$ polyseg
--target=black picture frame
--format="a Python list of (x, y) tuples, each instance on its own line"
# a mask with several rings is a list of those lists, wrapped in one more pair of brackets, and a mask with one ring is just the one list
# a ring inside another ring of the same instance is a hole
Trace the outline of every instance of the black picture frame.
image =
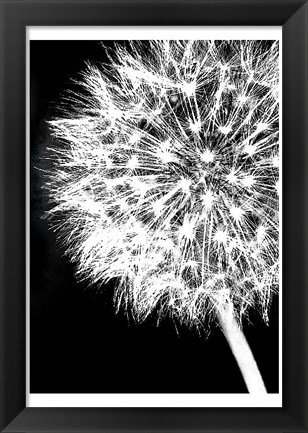
[[(308, 200), (307, 179), (308, 154), (307, 149), (307, 111), (308, 3), (302, 0), (274, 0), (158, 1), (106, 1), (80, 0), (62, 1), (0, 0), (1, 12), (1, 158), (1, 302), (1, 372), (0, 385), (1, 393), (0, 432), (44, 432), (67, 431), (90, 432), (167, 431), (274, 432), (308, 432), (308, 401), (307, 361), (308, 305), (307, 288), (308, 274), (306, 269)], [(25, 73), (26, 57), (26, 26), (172, 25), (280, 25), (283, 29), (283, 257), (283, 408), (163, 408), (26, 408), (26, 330), (25, 326), (26, 308), (26, 245), (25, 241), (26, 217), (25, 163), (26, 111)]]

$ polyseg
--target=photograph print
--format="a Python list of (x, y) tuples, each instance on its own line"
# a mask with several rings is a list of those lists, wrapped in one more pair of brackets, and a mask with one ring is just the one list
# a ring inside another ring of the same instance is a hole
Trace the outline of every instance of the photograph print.
[(239, 39), (171, 40), (30, 40), (30, 394), (166, 394), (275, 394), (279, 392), (280, 199), (279, 167), (280, 129), (280, 40)]

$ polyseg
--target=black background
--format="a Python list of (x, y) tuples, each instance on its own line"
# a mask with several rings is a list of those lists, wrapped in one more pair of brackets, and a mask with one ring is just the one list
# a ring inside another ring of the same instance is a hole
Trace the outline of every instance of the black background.
[[(176, 327), (170, 319), (164, 319), (158, 328), (155, 318), (151, 318), (141, 325), (137, 325), (122, 311), (116, 314), (112, 304), (113, 287), (111, 283), (101, 291), (86, 288), (85, 284), (77, 283), (74, 277), (74, 268), (63, 253), (46, 221), (41, 218), (47, 205), (41, 186), (43, 182), (41, 172), (37, 169), (45, 166), (42, 158), (49, 141), (46, 119), (51, 118), (64, 91), (72, 86), (71, 80), (85, 67), (85, 60), (107, 61), (103, 48), (95, 41), (31, 41), (30, 53), (31, 117), (31, 176), (30, 289), (31, 299), (30, 322), (30, 393), (37, 393), (168, 393), (227, 393), (246, 392), (246, 388), (232, 354), (220, 329), (214, 325), (207, 339), (205, 332), (197, 333), (183, 327)], [(246, 324), (244, 330), (265, 382), (268, 392), (278, 392), (278, 307), (275, 299), (271, 311), (270, 326), (266, 326), (259, 316), (251, 316), (252, 324)]]

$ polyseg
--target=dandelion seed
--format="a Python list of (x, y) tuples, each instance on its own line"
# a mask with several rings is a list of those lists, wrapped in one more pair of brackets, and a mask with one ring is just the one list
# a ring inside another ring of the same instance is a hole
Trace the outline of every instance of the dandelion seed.
[(262, 225), (261, 225), (257, 228), (256, 233), (257, 239), (257, 243), (260, 244), (262, 243), (265, 237), (266, 233), (266, 228)]
[(169, 306), (172, 307), (175, 305), (176, 300), (173, 298), (172, 297), (169, 301)]
[(214, 236), (214, 238), (217, 242), (219, 244), (226, 244), (227, 242), (228, 237), (226, 232), (222, 230), (217, 230)]
[(138, 167), (139, 161), (138, 163), (138, 159), (136, 155), (133, 155), (129, 160), (127, 164), (127, 167), (132, 170), (133, 170)]
[(266, 123), (261, 122), (257, 124), (256, 127), (256, 133), (259, 133), (267, 129), (270, 126)]
[(238, 102), (243, 104), (244, 103), (248, 100), (248, 97), (245, 95), (239, 95), (238, 98)]
[(173, 95), (172, 97), (171, 95), (170, 101), (174, 104), (176, 104), (178, 102), (179, 98), (177, 95)]
[(179, 186), (183, 191), (185, 194), (189, 194), (190, 192), (190, 188), (192, 184), (192, 181), (189, 179), (184, 178), (179, 181)]
[(249, 189), (254, 185), (255, 181), (255, 177), (252, 175), (248, 175), (250, 176), (247, 176), (241, 179), (241, 182), (243, 186)]
[(203, 196), (202, 194), (202, 201), (203, 205), (206, 210), (210, 210), (211, 209), (213, 204), (215, 200), (215, 198), (212, 191), (208, 190)]
[(186, 264), (186, 266), (192, 268), (196, 268), (198, 267), (198, 263), (197, 262), (193, 260), (189, 260)]
[(140, 139), (140, 134), (138, 133), (134, 133), (130, 136), (129, 141), (129, 143), (132, 145), (136, 144)]
[(232, 171), (226, 176), (226, 180), (231, 184), (235, 184), (238, 180), (238, 178), (234, 171)]
[(272, 165), (277, 168), (279, 168), (279, 157), (280, 156), (276, 155), (272, 158)]
[(146, 183), (141, 181), (138, 177), (134, 177), (130, 179), (130, 184), (133, 189), (134, 189), (135, 193), (141, 196), (145, 196), (148, 191), (149, 191), (150, 187)]
[(152, 208), (155, 214), (155, 216), (160, 217), (162, 215), (164, 208), (164, 206), (162, 202), (161, 201), (157, 201), (153, 203), (152, 204)]
[(182, 85), (182, 89), (185, 94), (189, 97), (194, 96), (196, 91), (196, 82), (194, 81), (190, 81), (192, 82), (187, 82)]
[(238, 222), (242, 219), (244, 212), (240, 207), (236, 207), (234, 206), (230, 208), (230, 213), (232, 217), (233, 217), (236, 222)]
[(225, 135), (229, 134), (232, 130), (232, 127), (230, 126), (221, 126), (218, 128), (221, 133)]
[[(223, 273), (219, 273), (215, 275), (214, 274), (214, 279), (217, 280), (224, 280), (225, 276), (225, 274)], [(227, 289), (224, 293), (225, 295), (225, 292), (228, 296), (230, 295), (230, 291), (228, 290)]]
[(159, 158), (160, 158), (162, 163), (166, 164), (177, 161), (175, 156), (172, 152), (168, 150), (163, 148), (164, 149), (158, 149), (157, 154)]
[(188, 219), (190, 218), (186, 217), (185, 218), (182, 225), (180, 227), (178, 232), (179, 238), (183, 238), (192, 239), (194, 238), (195, 228), (195, 222), (194, 220), (190, 220)]
[(243, 149), (243, 151), (251, 157), (255, 154), (256, 150), (256, 145), (246, 144)]
[(113, 164), (111, 159), (108, 157), (105, 158), (106, 168), (108, 169), (112, 168)]
[(200, 132), (201, 128), (201, 122), (197, 121), (194, 122), (190, 121), (189, 122), (189, 127), (192, 132), (196, 133), (196, 134)]
[(205, 163), (209, 163), (213, 162), (215, 156), (213, 152), (208, 149), (206, 149), (201, 155), (201, 160)]
[(153, 115), (156, 116), (160, 115), (162, 112), (162, 108), (160, 107), (158, 108), (157, 108), (153, 111)]
[(228, 64), (221, 64), (220, 67), (222, 72), (225, 73), (228, 69)]

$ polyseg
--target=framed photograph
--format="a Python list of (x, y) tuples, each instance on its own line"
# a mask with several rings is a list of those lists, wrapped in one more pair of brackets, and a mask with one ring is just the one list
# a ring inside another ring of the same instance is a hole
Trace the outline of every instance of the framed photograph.
[(306, 260), (307, 66), (307, 2), (158, 2), (2, 2), (1, 161), (2, 224), (1, 285), (2, 306), (1, 431), (128, 431), (133, 429), (197, 431), (307, 431), (306, 370)]

